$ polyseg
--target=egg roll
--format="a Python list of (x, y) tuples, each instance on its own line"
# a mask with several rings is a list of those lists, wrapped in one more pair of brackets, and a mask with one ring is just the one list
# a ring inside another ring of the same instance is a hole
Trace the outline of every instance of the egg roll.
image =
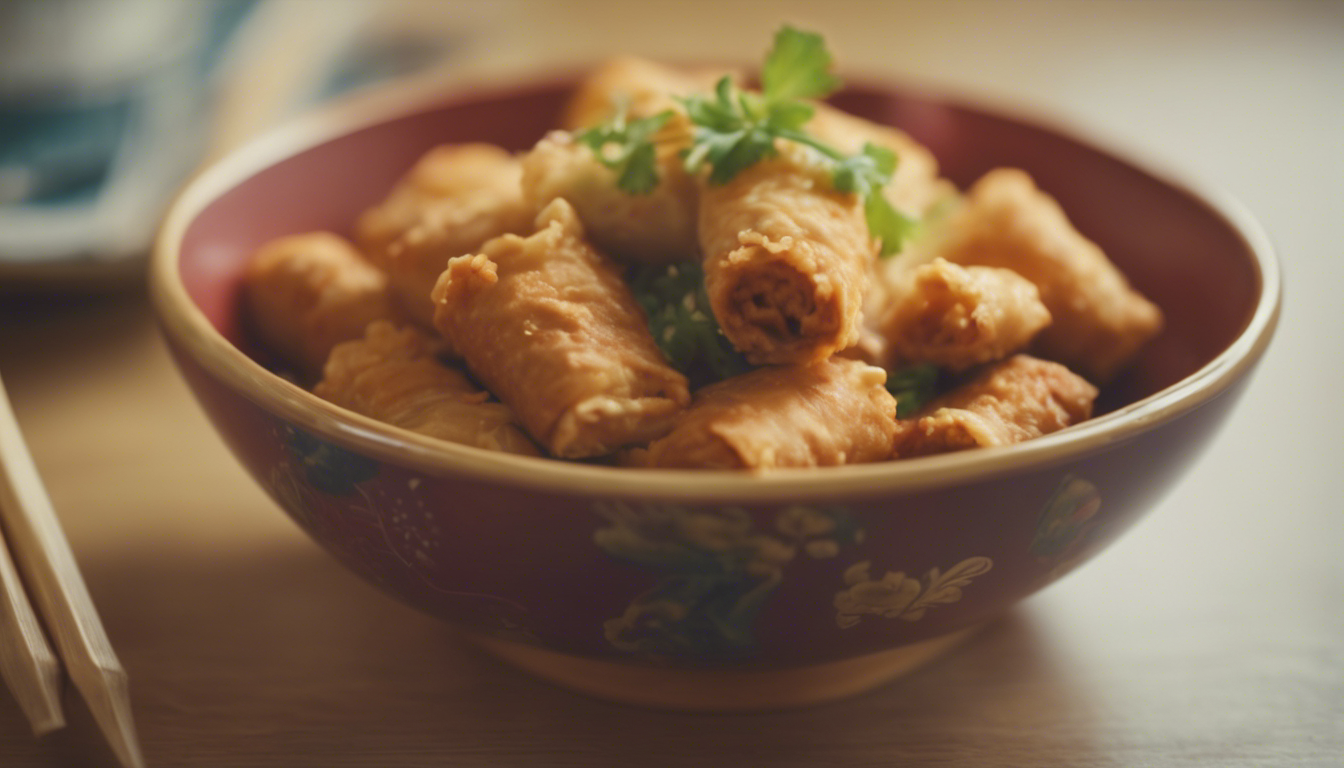
[(1050, 323), (1051, 315), (1045, 307), (1034, 284), (1010, 270), (991, 267), (962, 267), (941, 259), (913, 268), (878, 322), (886, 344), (889, 368), (927, 362), (955, 372), (1007, 357), (1025, 347), (1033, 337)]
[(443, 341), (412, 325), (399, 328), (387, 320), (371, 323), (362, 338), (337, 344), (325, 365), (323, 378), (314, 388), (314, 394), (339, 406), (392, 425), (446, 441), (488, 449), (526, 455), (540, 455), (540, 451), (520, 429), (510, 408), (502, 403), (489, 401), (490, 395), (473, 384), (463, 372), (444, 365), (437, 357)]
[(893, 443), (894, 458), (907, 458), (981, 447), (1010, 445), (1057, 431), (1090, 418), (1098, 390), (1089, 382), (1058, 363), (1019, 354), (989, 366), (962, 385), (928, 403), (912, 417), (900, 420)]
[(433, 308), (429, 295), (449, 258), (472, 252), (487, 240), (505, 233), (517, 233), (529, 228), (532, 216), (523, 199), (521, 189), (521, 165), (518, 159), (500, 147), (481, 143), (437, 146), (422, 157), (379, 204), (364, 212), (356, 221), (356, 240), (369, 259), (388, 274), (394, 294), (410, 316), (426, 327), (432, 327)]
[(1010, 268), (1035, 284), (1054, 321), (1033, 340), (1032, 353), (1061, 362), (1099, 384), (1110, 380), (1135, 357), (1142, 346), (1159, 332), (1164, 321), (1160, 309), (1134, 290), (1101, 249), (1074, 228), (1057, 202), (1035, 186), (1028, 174), (1016, 169), (998, 169), (987, 174), (972, 187), (963, 206), (940, 227), (936, 253), (956, 264)]
[(736, 82), (742, 81), (738, 70), (723, 68), (678, 68), (631, 56), (619, 56), (608, 60), (586, 74), (565, 106), (560, 122), (563, 129), (576, 131), (602, 123), (623, 111), (629, 119), (646, 118), (667, 110), (677, 111), (682, 122), (685, 118), (676, 99), (698, 93), (712, 92), (717, 81), (726, 75)]
[(686, 377), (668, 366), (649, 332), (645, 316), (619, 272), (586, 241), (579, 219), (568, 201), (555, 199), (538, 216), (536, 233), (526, 238), (508, 234), (487, 242), (477, 254), (452, 259), (434, 289), (435, 325), (465, 361), (474, 376), (514, 410), (530, 435), (556, 457), (577, 458), (604, 455), (623, 445), (645, 442), (662, 435), (689, 401)]
[(632, 452), (625, 463), (638, 466), (670, 468), (767, 470), (777, 468), (831, 466), (889, 459), (896, 423), (896, 401), (885, 388), (886, 374), (882, 369), (854, 360), (837, 357), (809, 364), (760, 368), (702, 388), (667, 436), (653, 442), (645, 451)]
[(331, 233), (317, 232), (283, 237), (264, 244), (249, 261), (242, 278), (241, 294), (247, 326), (267, 347), (306, 378), (316, 378), (335, 344), (360, 337), (370, 322), (400, 316), (389, 293), (387, 276), (363, 259), (353, 244)]
[(554, 130), (522, 158), (522, 189), (528, 204), (539, 210), (553, 199), (564, 198), (574, 206), (589, 238), (602, 252), (629, 262), (652, 264), (674, 263), (699, 258), (699, 247), (697, 235), (698, 184), (685, 170), (679, 154), (686, 142), (662, 141), (655, 146), (659, 183), (647, 193), (635, 194), (620, 189), (616, 172), (599, 162), (590, 147), (576, 141), (570, 133)]
[(829, 170), (809, 149), (782, 141), (779, 156), (756, 163), (722, 186), (705, 182), (701, 195), (699, 226), (707, 293), (714, 313), (727, 339), (753, 364), (815, 363), (859, 341), (860, 317), (869, 280), (868, 270), (877, 253), (858, 196), (832, 189)]

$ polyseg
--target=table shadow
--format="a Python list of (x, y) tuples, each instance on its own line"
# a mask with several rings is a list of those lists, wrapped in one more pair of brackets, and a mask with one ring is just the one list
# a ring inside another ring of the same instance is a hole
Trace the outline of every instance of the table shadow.
[[(1094, 765), (1096, 713), (1054, 661), (1055, 652), (1028, 610), (1018, 610), (984, 629), (947, 657), (876, 691), (834, 704), (781, 712), (723, 715), (676, 713), (618, 705), (569, 692), (529, 676), (475, 650), (449, 627), (395, 601), (354, 577), (306, 541), (292, 540), (209, 556), (176, 554), (163, 548), (88, 556), (82, 565), (110, 636), (129, 675), (136, 719), (150, 765), (302, 766), (503, 765), (517, 766), (852, 765)], [(35, 742), (12, 701), (0, 698), (0, 765), (78, 767), (111, 764), (86, 711), (69, 695), (70, 727)]]

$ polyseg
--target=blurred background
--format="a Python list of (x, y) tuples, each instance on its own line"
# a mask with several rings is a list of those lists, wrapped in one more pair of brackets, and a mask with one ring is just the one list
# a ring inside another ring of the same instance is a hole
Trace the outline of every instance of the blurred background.
[[(1053, 122), (1239, 201), (1267, 230), (1283, 262), (1286, 289), (1280, 329), (1230, 424), (1183, 484), (1107, 554), (1034, 599), (952, 662), (889, 692), (823, 711), (717, 725), (675, 721), (704, 733), (703, 766), (736, 754), (738, 764), (891, 764), (879, 755), (955, 754), (951, 764), (1005, 764), (1004, 744), (1034, 750), (1034, 765), (1336, 765), (1344, 731), (1344, 399), (1337, 394), (1344, 367), (1339, 291), (1344, 280), (1344, 3), (1336, 0), (563, 0), (0, 0), (0, 372), (140, 697), (138, 715), (160, 745), (193, 744), (195, 764), (241, 765), (239, 742), (260, 754), (325, 754), (330, 765), (401, 742), (411, 762), (426, 755), (515, 756), (518, 764), (548, 765), (545, 749), (583, 765), (602, 765), (602, 745), (624, 730), (631, 764), (652, 764), (633, 739), (658, 737), (669, 720), (580, 701), (490, 666), (463, 671), (463, 655), (444, 656), (435, 624), (367, 595), (310, 547), (220, 446), (167, 359), (142, 290), (145, 254), (168, 198), (198, 166), (299, 113), (395, 78), (418, 77), (453, 87), (594, 61), (618, 51), (676, 60), (758, 61), (782, 21), (823, 32), (843, 69)], [(341, 686), (342, 665), (374, 663), (383, 644), (429, 662), (431, 673), (386, 680), (383, 700), (429, 707), (431, 725), (391, 732), (365, 719), (361, 692)], [(98, 765), (68, 741), (29, 748), (19, 716), (0, 695), (0, 764)], [(534, 741), (520, 744), (507, 729), (471, 728), (474, 704), (451, 709), (459, 696), (482, 699), (481, 716), (530, 722)], [(222, 606), (231, 624), (190, 624), (200, 594)], [(292, 616), (281, 581), (313, 603)], [(256, 677), (281, 680), (259, 705)], [(342, 646), (352, 614), (368, 628)], [(321, 603), (336, 584), (355, 602)], [(165, 583), (178, 584), (175, 598), (152, 596)], [(192, 545), (211, 556), (171, 559)], [(308, 740), (289, 740), (286, 731), (306, 727)], [(920, 727), (891, 729), (895, 717)]]
[[(1253, 170), (1279, 179), (1321, 171), (1325, 150), (1339, 166), (1341, 5), (1327, 0), (1188, 0), (1183, 2), (1055, 0), (925, 2), (921, 0), (682, 0), (674, 2), (464, 0), (0, 0), (0, 277), (100, 287), (138, 282), (144, 254), (166, 200), (197, 165), (299, 111), (384, 80), (412, 75), (464, 82), (593, 61), (610, 53), (636, 51), (655, 58), (757, 61), (779, 23), (785, 19), (826, 33), (844, 68), (1062, 119), (1230, 190), (1263, 216), (1284, 197), (1247, 180)], [(1247, 137), (1265, 138), (1272, 152), (1246, 152)]]

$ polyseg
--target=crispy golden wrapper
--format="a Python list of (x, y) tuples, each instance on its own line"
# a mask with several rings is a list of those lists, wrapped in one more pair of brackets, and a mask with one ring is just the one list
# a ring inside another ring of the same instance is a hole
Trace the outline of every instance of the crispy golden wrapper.
[(887, 344), (888, 368), (927, 362), (956, 372), (997, 360), (1025, 348), (1032, 338), (1050, 323), (1051, 315), (1045, 307), (1034, 284), (1010, 270), (990, 267), (961, 267), (941, 259), (913, 268), (878, 322)]
[(1098, 391), (1092, 384), (1060, 364), (1020, 354), (990, 366), (965, 384), (929, 403), (911, 418), (900, 420), (893, 445), (895, 458), (906, 458), (980, 447), (1009, 445), (1051, 433), (1088, 419)]
[(675, 415), (690, 401), (685, 377), (667, 365), (650, 335), (643, 312), (616, 270), (589, 245), (573, 207), (557, 199), (538, 215), (536, 234), (526, 238), (508, 235), (486, 242), (479, 254), (452, 259), (433, 292), (436, 326), (486, 387), (514, 409), (530, 434), (556, 457), (575, 458), (603, 455), (627, 444), (645, 442), (667, 432)]
[(935, 252), (953, 263), (1002, 267), (1013, 270), (1034, 283), (1055, 321), (1034, 340), (1033, 353), (1059, 361), (1100, 384), (1112, 379), (1163, 326), (1161, 310), (1131, 288), (1127, 280), (1096, 245), (1075, 230), (1056, 201), (1036, 188), (1030, 177), (1020, 170), (1000, 169), (987, 174), (971, 188), (963, 208), (952, 214), (941, 228)]
[(697, 222), (699, 190), (696, 180), (685, 172), (679, 153), (685, 142), (665, 141), (656, 145), (659, 182), (649, 193), (633, 194), (620, 189), (616, 172), (599, 162), (589, 147), (577, 142), (570, 133), (556, 130), (541, 140), (523, 159), (522, 189), (527, 203), (539, 210), (555, 198), (565, 198), (575, 207), (589, 239), (603, 252), (626, 261), (642, 263), (673, 263), (698, 258)]
[(271, 241), (260, 248), (248, 264), (242, 283), (243, 310), (249, 326), (272, 351), (309, 377), (319, 374), (332, 347), (341, 342), (360, 337), (371, 321), (400, 316), (390, 296), (386, 275), (364, 260), (352, 244), (335, 235), (321, 232), (290, 236)]
[(889, 459), (895, 427), (895, 400), (885, 388), (886, 374), (882, 369), (839, 357), (810, 364), (761, 368), (698, 390), (690, 408), (678, 417), (672, 432), (643, 451), (632, 452), (626, 463), (641, 466), (671, 468), (766, 470), (776, 468), (831, 466)]
[(726, 337), (754, 365), (817, 362), (855, 344), (859, 338), (859, 320), (876, 250), (868, 232), (862, 204), (856, 195), (837, 192), (830, 185), (829, 171), (805, 148), (781, 141), (781, 156), (754, 164), (723, 185), (706, 184), (702, 190), (699, 221), (706, 287), (713, 311)]
[(337, 405), (378, 420), (434, 438), (487, 449), (527, 455), (541, 454), (517, 425), (513, 412), (503, 403), (489, 402), (489, 394), (475, 386), (462, 372), (443, 365), (436, 356), (444, 343), (413, 326), (399, 328), (385, 320), (370, 324), (363, 338), (336, 345), (325, 366), (323, 379), (314, 387), (314, 394)]
[[(603, 123), (623, 110), (628, 118), (635, 119), (650, 117), (669, 109), (681, 112), (676, 97), (712, 92), (718, 80), (727, 75), (735, 82), (741, 82), (740, 71), (726, 68), (676, 68), (634, 56), (620, 56), (611, 59), (586, 74), (563, 111), (560, 128), (576, 131)], [(684, 114), (677, 119), (684, 122)]]
[(518, 159), (500, 147), (479, 143), (437, 146), (421, 158), (380, 204), (362, 213), (356, 224), (356, 240), (369, 259), (388, 274), (395, 295), (411, 316), (426, 327), (432, 326), (433, 308), (429, 295), (450, 258), (475, 251), (484, 241), (502, 234), (523, 232), (530, 226), (532, 215), (521, 195), (521, 165)]

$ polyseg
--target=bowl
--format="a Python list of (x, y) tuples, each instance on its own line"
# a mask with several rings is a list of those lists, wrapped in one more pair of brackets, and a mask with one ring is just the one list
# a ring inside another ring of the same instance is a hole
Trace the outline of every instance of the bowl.
[(963, 187), (993, 166), (1025, 168), (1166, 314), (1167, 328), (1125, 375), (1104, 390), (1095, 419), (1024, 444), (886, 463), (764, 474), (623, 469), (502, 454), (437, 441), (363, 418), (321, 400), (268, 370), (238, 320), (239, 275), (254, 248), (271, 238), (321, 228), (343, 233), (426, 150), (437, 143), (484, 140), (522, 151), (553, 125), (575, 78), (553, 77), (442, 92), (420, 86), (388, 90), (329, 109), (261, 137), (197, 176), (170, 208), (152, 260), (152, 297), (175, 362), (220, 435), (252, 476), (302, 529), (346, 566), (399, 599), (449, 621), (491, 653), (555, 682), (614, 700), (663, 707), (720, 710), (775, 708), (823, 702), (863, 691), (916, 667), (1101, 551), (1134, 524), (1182, 476), (1228, 418), (1272, 336), (1279, 309), (1279, 266), (1259, 227), (1237, 206), (1049, 125), (883, 84), (853, 84), (833, 99), (843, 109), (903, 128), (935, 152), (947, 176)]

